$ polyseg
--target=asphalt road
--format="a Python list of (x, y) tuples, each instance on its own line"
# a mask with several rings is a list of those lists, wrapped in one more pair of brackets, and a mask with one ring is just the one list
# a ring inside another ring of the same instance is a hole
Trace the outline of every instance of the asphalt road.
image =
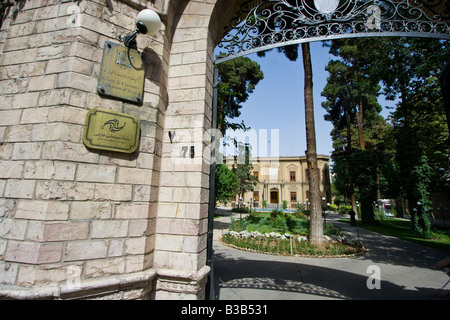
[(377, 299), (389, 300), (436, 299), (450, 299), (450, 283), (443, 287), (450, 279), (445, 270), (438, 270), (435, 265), (438, 261), (450, 256), (448, 252), (437, 250), (403, 240), (354, 227), (344, 223), (338, 223), (338, 215), (327, 215), (327, 220), (339, 225), (344, 230), (358, 235), (369, 252), (355, 257), (331, 258), (311, 258), (278, 256), (246, 252), (227, 247), (218, 242), (220, 235), (227, 230), (230, 220), (230, 212), (222, 212), (225, 216), (215, 219), (214, 242), (214, 265), (215, 295), (217, 300), (301, 300), (356, 299), (360, 300)]

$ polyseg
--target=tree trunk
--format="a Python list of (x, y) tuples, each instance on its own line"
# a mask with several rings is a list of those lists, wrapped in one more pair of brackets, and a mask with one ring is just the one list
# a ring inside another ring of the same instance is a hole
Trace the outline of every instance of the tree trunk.
[(307, 149), (306, 153), (309, 177), (310, 207), (310, 241), (312, 244), (319, 245), (323, 243), (323, 230), (322, 213), (319, 176), (320, 173), (317, 164), (317, 159), (314, 116), (313, 85), (312, 72), (312, 67), (309, 43), (302, 43), (302, 49), (305, 80), (304, 88), (305, 108), (305, 117), (306, 131)]
[[(361, 150), (365, 150), (365, 141), (363, 123), (363, 116), (364, 112), (363, 103), (363, 99), (359, 88), (358, 90), (359, 103), (359, 107), (356, 111), (356, 117), (358, 129), (359, 142), (360, 148)], [(358, 71), (357, 75), (358, 83), (360, 80), (360, 71)]]
[[(347, 164), (349, 167), (349, 163), (352, 153), (352, 146), (351, 148), (352, 142), (351, 127), (350, 106), (346, 107), (346, 118), (347, 140), (347, 148), (345, 154), (347, 158), (346, 157)], [(359, 214), (358, 209), (356, 203), (356, 199), (354, 186), (354, 182), (353, 173), (350, 173), (350, 167), (348, 171), (349, 185), (349, 196), (352, 209), (356, 214), (354, 219), (358, 220), (359, 218)]]

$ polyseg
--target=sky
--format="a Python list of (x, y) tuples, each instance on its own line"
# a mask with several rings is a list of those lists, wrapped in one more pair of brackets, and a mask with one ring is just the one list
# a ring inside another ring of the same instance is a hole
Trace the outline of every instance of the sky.
[[(254, 131), (247, 133), (247, 142), (252, 143), (252, 156), (304, 156), (306, 148), (306, 136), (304, 106), (304, 73), (300, 48), (299, 59), (295, 62), (291, 62), (281, 53), (275, 50), (266, 53), (265, 58), (260, 58), (255, 54), (246, 56), (259, 63), (264, 74), (264, 79), (259, 82), (254, 91), (243, 105), (240, 118), (231, 119), (231, 122), (239, 123), (243, 120), (247, 127), (251, 127)], [(310, 42), (313, 73), (313, 90), (317, 154), (330, 156), (333, 149), (330, 133), (332, 129), (332, 124), (324, 119), (325, 111), (320, 104), (326, 99), (320, 95), (327, 82), (328, 72), (324, 69), (331, 59), (337, 59), (328, 53), (329, 48), (323, 46), (323, 42)], [(235, 153), (234, 148), (226, 148), (221, 151), (228, 155)], [(388, 103), (382, 99), (378, 102), (383, 106)], [(234, 136), (233, 132), (228, 131), (227, 135)], [(389, 114), (386, 109), (383, 115)], [(280, 141), (277, 149), (276, 141)]]
[[(264, 79), (259, 82), (254, 91), (243, 105), (240, 117), (230, 121), (239, 123), (243, 120), (245, 124), (255, 130), (249, 133), (250, 141), (254, 141), (254, 134), (258, 139), (257, 145), (252, 147), (252, 156), (254, 148), (259, 156), (288, 156), (305, 156), (306, 144), (306, 129), (305, 131), (303, 64), (300, 50), (297, 62), (291, 62), (281, 53), (275, 50), (266, 53), (265, 58), (260, 58), (255, 54), (246, 56), (259, 63), (264, 74)], [(332, 143), (330, 135), (332, 127), (331, 123), (324, 120), (324, 110), (321, 106), (321, 102), (325, 99), (320, 95), (326, 83), (328, 73), (324, 70), (331, 57), (328, 53), (328, 48), (323, 47), (321, 42), (314, 42), (310, 44), (313, 70), (313, 87), (317, 153), (330, 156), (332, 149)], [(233, 154), (233, 150), (229, 148), (224, 150), (226, 154)], [(277, 150), (276, 140), (280, 142)], [(231, 131), (226, 135), (234, 135)], [(264, 149), (265, 141), (267, 141), (266, 149)]]

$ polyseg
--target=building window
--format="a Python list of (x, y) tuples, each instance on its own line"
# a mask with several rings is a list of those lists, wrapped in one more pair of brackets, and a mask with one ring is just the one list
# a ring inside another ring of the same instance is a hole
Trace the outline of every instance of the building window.
[(259, 180), (259, 171), (253, 171), (253, 176), (256, 177), (257, 180)]
[(290, 180), (291, 182), (295, 182), (296, 180), (296, 178), (295, 171), (290, 171)]
[(254, 191), (253, 194), (253, 201), (255, 202), (259, 202), (259, 191)]
[(310, 170), (306, 169), (305, 170), (305, 177), (304, 181), (307, 182), (309, 181), (308, 176), (308, 171)]
[(297, 201), (296, 192), (290, 192), (290, 195), (291, 203), (294, 202), (296, 202)]

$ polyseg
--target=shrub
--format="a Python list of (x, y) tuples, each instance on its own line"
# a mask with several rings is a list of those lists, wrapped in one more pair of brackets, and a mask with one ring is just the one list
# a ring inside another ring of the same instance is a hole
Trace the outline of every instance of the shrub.
[(333, 225), (334, 224), (327, 223), (324, 227), (324, 235), (330, 236), (335, 235), (339, 235), (341, 233), (341, 229)]
[(250, 209), (246, 207), (241, 207), (243, 208), (233, 208), (232, 207), (231, 212), (236, 213), (250, 213)]
[(342, 205), (341, 207), (340, 205), (339, 212), (341, 214), (348, 214), (352, 208), (351, 206), (347, 205)]
[(235, 220), (234, 217), (231, 217), (231, 219), (230, 230), (237, 231), (235, 232), (240, 232), (246, 230), (247, 225), (246, 220)]

